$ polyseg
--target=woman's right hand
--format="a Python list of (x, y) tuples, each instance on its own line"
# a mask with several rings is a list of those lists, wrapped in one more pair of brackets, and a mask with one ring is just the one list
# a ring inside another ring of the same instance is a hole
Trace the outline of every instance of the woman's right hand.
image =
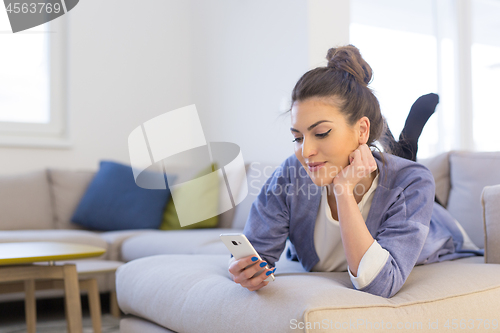
[[(260, 260), (252, 255), (236, 260), (232, 257), (233, 261), (229, 267), (229, 272), (234, 282), (240, 284), (241, 286), (246, 288), (250, 291), (255, 291), (267, 285), (270, 281), (263, 281), (269, 277), (269, 276), (275, 269), (271, 268), (267, 269), (257, 276), (252, 278), (252, 276), (261, 270), (268, 264), (264, 261)], [(265, 274), (269, 272), (271, 273)]]

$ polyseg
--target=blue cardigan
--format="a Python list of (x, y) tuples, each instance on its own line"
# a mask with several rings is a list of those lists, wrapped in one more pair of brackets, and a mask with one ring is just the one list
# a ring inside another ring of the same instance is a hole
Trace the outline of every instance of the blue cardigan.
[[(432, 173), (423, 165), (394, 155), (373, 151), (373, 155), (377, 163), (379, 171), (379, 182), (375, 191), (371, 207), (365, 223), (371, 235), (390, 254), (384, 266), (372, 282), (360, 290), (387, 298), (397, 294), (415, 265), (426, 264), (476, 255), (484, 255), (484, 250), (462, 250), (463, 237), (453, 218), (446, 209), (434, 202), (435, 185)], [(243, 232), (263, 259), (273, 268), (285, 248), (287, 237), (291, 244), (286, 254), (288, 260), (299, 261), (306, 271), (310, 271), (319, 260), (314, 244), (314, 229), (321, 198), (321, 187), (315, 185), (295, 155), (291, 155), (277, 168), (263, 186), (257, 198), (253, 203)], [(382, 154), (386, 161), (385, 166), (382, 160)]]

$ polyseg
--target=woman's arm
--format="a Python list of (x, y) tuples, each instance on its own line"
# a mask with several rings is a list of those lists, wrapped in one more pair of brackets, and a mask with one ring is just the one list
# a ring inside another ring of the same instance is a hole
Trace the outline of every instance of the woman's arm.
[(350, 161), (349, 165), (333, 179), (333, 188), (335, 196), (342, 241), (349, 269), (351, 274), (356, 278), (359, 265), (361, 260), (374, 241), (368, 229), (360, 211), (354, 195), (354, 189), (359, 182), (372, 174), (377, 168), (376, 162), (369, 148), (366, 144), (361, 144), (349, 157)]
[(374, 240), (367, 228), (366, 224), (359, 209), (353, 193), (353, 189), (352, 186), (345, 185), (341, 189), (337, 188), (338, 194), (336, 197), (339, 222), (343, 247), (351, 274), (356, 277), (360, 261), (368, 249), (373, 244)]
[[(395, 201), (383, 214), (383, 220), (374, 239), (369, 232), (358, 208), (353, 193), (353, 187), (357, 182), (351, 178), (348, 182), (345, 175), (336, 180), (334, 189), (336, 196), (342, 240), (352, 280), (360, 274), (366, 274), (365, 270), (359, 273), (360, 266), (367, 267), (373, 265), (373, 259), (380, 257), (386, 259), (377, 261), (376, 267), (370, 267), (369, 278), (362, 277), (362, 281), (368, 280), (368, 284), (363, 284), (359, 290), (385, 297), (391, 297), (400, 290), (417, 261), (426, 240), (433, 208), (433, 201), (435, 189), (434, 180), (429, 170), (422, 166), (416, 165), (391, 176), (401, 190)], [(367, 153), (356, 152), (354, 158), (358, 160), (356, 164), (353, 160), (354, 169), (369, 160)], [(364, 256), (369, 257), (360, 265)], [(358, 281), (353, 281), (355, 289)], [(365, 162), (360, 163), (364, 158)]]
[(393, 296), (401, 289), (416, 263), (422, 250), (428, 234), (433, 209), (435, 186), (433, 177), (429, 170), (423, 167), (415, 167), (406, 177), (410, 180), (402, 184), (403, 188), (396, 200), (383, 214), (383, 221), (379, 227), (375, 238), (381, 247), (388, 251), (389, 255), (384, 265), (374, 279), (367, 285), (359, 290), (388, 298)]

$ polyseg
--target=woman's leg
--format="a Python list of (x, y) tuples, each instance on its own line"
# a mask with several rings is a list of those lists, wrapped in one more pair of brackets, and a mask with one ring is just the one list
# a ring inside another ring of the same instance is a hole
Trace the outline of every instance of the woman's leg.
[(434, 112), (436, 107), (439, 102), (439, 95), (432, 93), (422, 96), (417, 99), (412, 106), (405, 122), (405, 126), (401, 132), (398, 142), (400, 148), (401, 156), (416, 162), (416, 158), (418, 147), (418, 140), (427, 121)]
[[(391, 149), (393, 154), (413, 161), (416, 161), (418, 146), (418, 140), (427, 121), (434, 112), (436, 107), (439, 102), (439, 95), (432, 93), (422, 96), (417, 99), (412, 106), (406, 120), (405, 125), (401, 133), (397, 142), (395, 141), (389, 128), (387, 128), (386, 136), (390, 136), (389, 142), (391, 142)], [(441, 202), (435, 197), (436, 202), (443, 206)]]

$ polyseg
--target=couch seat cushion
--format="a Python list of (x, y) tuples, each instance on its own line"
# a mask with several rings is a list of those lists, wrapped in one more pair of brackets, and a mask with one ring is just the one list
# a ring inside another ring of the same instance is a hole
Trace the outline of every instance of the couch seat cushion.
[(100, 232), (96, 231), (94, 232), (107, 242), (108, 250), (108, 260), (115, 260), (120, 261), (122, 260), (121, 249), (123, 242), (129, 238), (132, 237), (143, 234), (144, 233), (151, 232), (151, 229), (137, 229), (133, 230), (124, 230), (112, 231)]
[(128, 317), (120, 320), (120, 333), (135, 333), (139, 332), (156, 333), (177, 333), (166, 328), (157, 325), (148, 321), (135, 317)]
[[(97, 234), (90, 231), (78, 230), (13, 230), (11, 231), (0, 231), (0, 243), (20, 242), (43, 241), (48, 241), (81, 244), (90, 245), (100, 247), (108, 250), (108, 245), (106, 241)], [(105, 252), (102, 256), (93, 259), (108, 259), (108, 252)]]
[[(141, 317), (177, 332), (200, 332), (200, 328), (207, 332), (232, 332), (237, 327), (252, 327), (252, 332), (296, 332), (301, 325), (316, 325), (315, 329), (300, 329), (306, 332), (323, 332), (335, 330), (335, 325), (350, 325), (354, 322), (360, 332), (367, 332), (362, 328), (370, 322), (387, 325), (390, 321), (393, 330), (400, 323), (421, 323), (421, 330), (426, 330), (430, 322), (438, 322), (441, 329), (448, 318), (480, 319), (498, 319), (498, 301), (500, 297), (500, 265), (485, 264), (483, 257), (471, 257), (425, 265), (416, 266), (399, 292), (389, 299), (354, 290), (347, 272), (300, 272), (301, 268), (298, 262), (287, 263), (290, 269), (281, 268), (277, 263), (276, 280), (256, 292), (251, 292), (230, 280), (228, 270), (228, 257), (224, 255), (158, 255), (129, 262), (117, 270), (117, 295), (120, 308), (126, 313)], [(320, 329), (324, 323), (334, 328)], [(476, 320), (475, 327), (480, 324)]]
[(163, 254), (226, 254), (226, 258), (230, 259), (230, 253), (218, 236), (223, 233), (234, 233), (235, 229), (207, 228), (205, 229), (177, 230), (164, 231), (162, 230), (156, 230), (148, 232), (126, 239), (123, 243), (121, 249), (123, 261), (129, 261), (148, 256)]

